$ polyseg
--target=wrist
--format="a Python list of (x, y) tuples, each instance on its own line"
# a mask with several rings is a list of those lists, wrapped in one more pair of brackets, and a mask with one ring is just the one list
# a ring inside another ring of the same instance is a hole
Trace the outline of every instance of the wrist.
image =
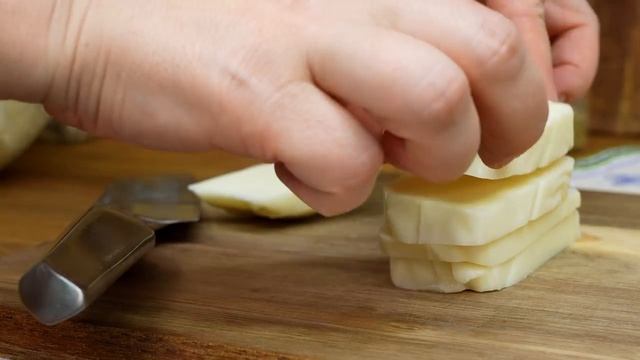
[(14, 99), (29, 102), (42, 102), (48, 90), (55, 66), (55, 54), (51, 45), (55, 44), (52, 24), (60, 14), (63, 1), (47, 0), (0, 0), (0, 99)]

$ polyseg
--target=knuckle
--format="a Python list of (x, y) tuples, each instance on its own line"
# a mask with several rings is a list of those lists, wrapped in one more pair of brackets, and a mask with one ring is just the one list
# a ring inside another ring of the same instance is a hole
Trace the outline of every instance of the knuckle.
[(525, 49), (520, 37), (517, 27), (513, 23), (506, 19), (497, 17), (496, 20), (492, 20), (485, 23), (480, 33), (481, 41), (477, 41), (477, 54), (481, 68), (486, 72), (495, 73), (503, 72), (509, 74), (519, 71), (523, 66), (525, 62)]
[[(359, 125), (345, 125), (343, 121), (351, 121), (346, 118), (342, 119), (333, 110), (310, 113), (305, 122), (324, 122), (320, 133), (304, 129), (299, 117), (309, 113), (306, 101), (316, 93), (312, 86), (306, 83), (294, 83), (280, 90), (270, 101), (270, 109), (280, 109), (288, 107), (288, 110), (279, 110), (281, 116), (275, 121), (268, 121), (266, 127), (261, 129), (261, 154), (288, 163), (296, 163), (298, 168), (304, 168), (311, 175), (306, 178), (317, 190), (330, 194), (349, 194), (373, 182), (384, 159), (382, 151), (375, 139), (364, 136), (365, 130), (352, 132), (353, 128), (359, 128)], [(297, 128), (302, 131), (287, 131), (289, 122), (298, 122)]]
[(240, 127), (240, 137), (243, 143), (243, 148), (245, 149), (246, 153), (263, 161), (272, 162), (277, 160), (278, 145), (280, 141), (281, 132), (276, 127), (272, 126), (270, 122), (264, 121), (258, 122), (257, 126), (253, 127), (244, 126)]
[[(299, 120), (292, 117), (291, 112), (296, 113), (298, 107), (310, 90), (307, 84), (298, 82), (289, 82), (265, 93), (252, 89), (248, 97), (255, 95), (262, 99), (261, 104), (257, 106), (258, 110), (249, 107), (237, 110), (251, 120), (239, 122), (241, 137), (245, 143), (245, 147), (250, 155), (268, 161), (273, 161), (283, 154), (291, 151), (289, 147), (296, 143), (295, 134), (288, 130), (288, 122)], [(271, 116), (275, 113), (280, 116)], [(262, 111), (260, 115), (255, 114)]]
[(437, 132), (443, 131), (455, 125), (453, 120), (459, 111), (460, 107), (467, 103), (468, 99), (471, 95), (471, 90), (469, 82), (463, 71), (455, 68), (441, 71), (436, 76), (431, 76), (436, 78), (436, 83), (433, 81), (423, 81), (419, 89), (418, 94), (431, 94), (427, 102), (423, 97), (416, 103), (421, 104), (417, 111), (418, 118), (422, 121), (426, 119), (430, 130)]

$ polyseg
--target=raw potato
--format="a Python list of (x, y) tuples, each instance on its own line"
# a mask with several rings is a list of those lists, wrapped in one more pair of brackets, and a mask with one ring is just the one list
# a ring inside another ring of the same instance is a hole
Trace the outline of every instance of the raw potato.
[(50, 116), (44, 110), (41, 105), (30, 104), (7, 100), (5, 101), (0, 101), (0, 168), (5, 166), (19, 155), (34, 141), (45, 126)]
[(490, 181), (469, 177), (464, 177), (454, 183), (437, 185), (428, 183), (416, 177), (408, 177), (398, 180), (387, 187), (385, 198), (385, 219), (390, 236), (397, 241), (409, 244), (437, 244), (474, 246), (486, 244), (502, 237), (536, 219), (558, 206), (568, 189), (574, 161), (571, 157), (564, 157), (553, 164), (531, 174)]
[(434, 260), (444, 262), (466, 262), (486, 266), (495, 266), (507, 261), (523, 251), (528, 246), (534, 242), (565, 219), (580, 206), (580, 193), (574, 189), (570, 189), (566, 197), (558, 207), (529, 224), (510, 233), (501, 238), (480, 246), (464, 246), (429, 244), (407, 244), (396, 241), (387, 233), (383, 231), (381, 235), (383, 251), (392, 258), (423, 259)]
[(499, 179), (517, 175), (527, 174), (546, 166), (564, 156), (574, 146), (573, 111), (570, 105), (559, 103), (550, 102), (548, 120), (542, 136), (531, 148), (501, 169), (492, 169), (485, 165), (479, 157), (477, 157), (465, 174), (471, 176), (486, 179)]
[(261, 164), (190, 185), (189, 189), (204, 201), (210, 205), (237, 212), (250, 213), (260, 216), (274, 219), (279, 218), (296, 218), (309, 216), (315, 214), (315, 211), (303, 202), (280, 181), (272, 164)]
[(449, 293), (463, 291), (468, 289), (480, 292), (499, 290), (514, 285), (522, 280), (550, 259), (577, 240), (580, 236), (579, 217), (577, 210), (570, 215), (536, 241), (510, 260), (496, 266), (489, 267), (468, 263), (451, 263), (421, 259), (391, 258), (391, 274), (392, 282), (398, 287), (411, 290), (424, 290)]

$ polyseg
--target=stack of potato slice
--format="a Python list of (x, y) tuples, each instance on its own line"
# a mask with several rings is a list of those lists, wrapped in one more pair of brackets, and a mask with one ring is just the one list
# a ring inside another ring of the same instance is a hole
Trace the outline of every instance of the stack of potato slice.
[(464, 177), (452, 183), (439, 185), (428, 183), (416, 177), (403, 177), (388, 186), (385, 193), (385, 224), (381, 235), (383, 251), (389, 255), (392, 282), (400, 288), (441, 292), (459, 292), (464, 290), (485, 291), (497, 290), (516, 284), (579, 238), (579, 218), (577, 210), (580, 204), (580, 193), (569, 186), (574, 160), (566, 155), (573, 145), (573, 111), (568, 104), (550, 103), (549, 118), (543, 135), (534, 146), (502, 169), (490, 169), (477, 158)]

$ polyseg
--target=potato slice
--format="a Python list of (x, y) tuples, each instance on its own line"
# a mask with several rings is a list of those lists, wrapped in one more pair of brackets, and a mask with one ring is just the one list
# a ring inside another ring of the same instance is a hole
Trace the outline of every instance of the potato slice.
[(498, 239), (540, 217), (558, 206), (569, 187), (571, 171), (575, 160), (569, 157), (564, 157), (553, 164), (531, 174), (490, 181), (469, 177), (464, 177), (450, 184), (430, 184), (416, 177), (405, 177), (394, 182), (386, 188), (385, 210), (385, 220), (390, 236), (398, 241), (409, 244), (436, 244), (473, 246), (482, 245)]
[(413, 290), (423, 290), (448, 293), (461, 291), (468, 289), (480, 292), (499, 290), (514, 285), (522, 280), (550, 259), (577, 240), (580, 236), (579, 217), (577, 210), (570, 215), (513, 258), (501, 264), (490, 267), (467, 263), (452, 263), (412, 258), (391, 258), (390, 267), (392, 281), (397, 287)]
[(50, 117), (44, 110), (41, 105), (31, 104), (8, 100), (0, 101), (0, 168), (2, 168), (18, 156), (34, 141), (45, 126)]
[(263, 217), (275, 219), (280, 218), (296, 218), (309, 216), (315, 214), (315, 211), (303, 202), (280, 181), (272, 164), (261, 164), (199, 182), (189, 186), (189, 189), (209, 205), (232, 211), (244, 213), (249, 213)]
[(548, 119), (542, 136), (531, 148), (502, 168), (498, 169), (492, 169), (485, 165), (479, 157), (476, 158), (466, 173), (466, 175), (486, 179), (500, 179), (513, 176), (527, 174), (546, 166), (557, 160), (567, 154), (574, 144), (574, 118), (571, 106), (563, 103), (550, 102)]
[(555, 209), (526, 225), (508, 234), (501, 238), (480, 246), (468, 246), (425, 244), (407, 244), (396, 241), (385, 230), (381, 234), (381, 244), (384, 252), (391, 257), (435, 260), (446, 262), (466, 262), (486, 266), (494, 266), (502, 263), (512, 258), (538, 239), (544, 234), (557, 225), (578, 208), (580, 204), (580, 193), (575, 189), (570, 189), (563, 201)]

